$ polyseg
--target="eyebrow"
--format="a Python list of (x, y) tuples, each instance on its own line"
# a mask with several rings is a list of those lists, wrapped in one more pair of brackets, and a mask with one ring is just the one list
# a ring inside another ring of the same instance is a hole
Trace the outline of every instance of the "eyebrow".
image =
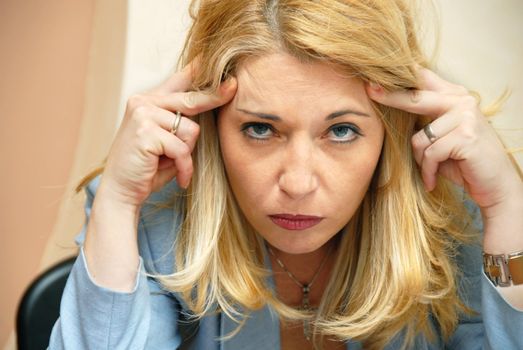
[[(328, 121), (344, 115), (351, 114), (364, 117), (370, 117), (368, 114), (361, 112), (349, 109), (343, 109), (345, 110), (336, 111), (328, 115), (325, 119), (325, 121)], [(281, 122), (282, 118), (278, 116), (270, 114), (264, 113), (255, 112), (246, 110), (245, 109), (237, 108), (238, 111), (264, 119), (269, 120), (276, 122)]]

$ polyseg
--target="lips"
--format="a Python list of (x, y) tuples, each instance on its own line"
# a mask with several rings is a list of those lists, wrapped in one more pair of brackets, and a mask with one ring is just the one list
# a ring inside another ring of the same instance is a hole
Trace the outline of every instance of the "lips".
[(277, 214), (275, 215), (269, 215), (272, 221), (277, 225), (285, 229), (290, 230), (303, 230), (315, 226), (324, 218), (316, 216), (301, 215), (283, 214)]

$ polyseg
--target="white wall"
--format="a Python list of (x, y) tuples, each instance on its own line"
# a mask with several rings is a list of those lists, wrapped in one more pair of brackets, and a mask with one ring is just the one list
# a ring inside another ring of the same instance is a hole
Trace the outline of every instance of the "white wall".
[(122, 98), (120, 102), (120, 121), (125, 109), (125, 103), (128, 97), (135, 93), (149, 89), (158, 84), (175, 71), (178, 58), (184, 42), (186, 32), (191, 22), (188, 12), (188, 7), (190, 0), (157, 0), (153, 1), (129, 0), (127, 37)]
[[(498, 131), (509, 148), (523, 147), (523, 0), (462, 0), (458, 1), (446, 0), (437, 0), (441, 7), (442, 21), (441, 53), (439, 67), (450, 79), (461, 82), (468, 88), (480, 92), (484, 102), (492, 101), (507, 87), (512, 90), (512, 96), (507, 102), (503, 111), (493, 119), (493, 125)], [(515, 154), (520, 166), (523, 166), (523, 151)]]

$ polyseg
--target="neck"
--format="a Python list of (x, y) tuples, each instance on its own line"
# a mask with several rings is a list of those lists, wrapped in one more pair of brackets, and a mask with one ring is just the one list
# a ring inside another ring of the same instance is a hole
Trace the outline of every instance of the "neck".
[[(282, 261), (285, 266), (298, 280), (304, 284), (308, 284), (311, 280), (324, 259), (328, 259), (320, 274), (328, 274), (333, 266), (336, 251), (335, 247), (338, 243), (338, 235), (336, 235), (322, 246), (312, 252), (300, 254), (290, 254), (271, 246), (271, 248), (277, 257)], [(271, 257), (272, 264), (274, 272), (279, 274), (282, 270), (275, 262), (275, 258)]]

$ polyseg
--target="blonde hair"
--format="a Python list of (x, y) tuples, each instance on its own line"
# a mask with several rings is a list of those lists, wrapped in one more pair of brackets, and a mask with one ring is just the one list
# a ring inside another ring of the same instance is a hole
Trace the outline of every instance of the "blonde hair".
[[(422, 117), (379, 105), (373, 106), (385, 125), (385, 137), (381, 156), (369, 190), (359, 208), (344, 230), (332, 276), (313, 321), (317, 334), (315, 340), (318, 344), (324, 334), (342, 340), (357, 339), (368, 349), (382, 349), (394, 336), (404, 331), (404, 347), (411, 346), (420, 332), (430, 340), (437, 335), (429, 320), (432, 314), (443, 340), (454, 332), (460, 312), (471, 312), (459, 298), (457, 284), (460, 272), (455, 260), (460, 245), (473, 242), (476, 236), (462, 202), (464, 198), (447, 182), (440, 179), (434, 191), (426, 192), (413, 156), (410, 138), (427, 121)], [(194, 0), (191, 5), (192, 25), (183, 51), (182, 66), (195, 59), (202, 62), (194, 77), (194, 90), (216, 90), (221, 82), (234, 75), (241, 64), (252, 58), (280, 51), (286, 52), (305, 62), (321, 62), (332, 65), (345, 74), (377, 83), (389, 91), (417, 88), (416, 65), (428, 66), (418, 43), (411, 4), (405, 0), (346, 1), (338, 0), (309, 1), (299, 0)], [(175, 202), (174, 211), (183, 208), (184, 218), (176, 239), (175, 252), (175, 271), (172, 275), (156, 276), (167, 289), (178, 292), (197, 318), (216, 312), (223, 312), (242, 324), (250, 311), (269, 305), (285, 320), (311, 319), (312, 314), (289, 307), (281, 302), (267, 283), (268, 272), (264, 264), (264, 242), (245, 219), (229, 187), (219, 147), (215, 115), (210, 111), (199, 116), (200, 136), (193, 154), (194, 166), (193, 178), (185, 196)]]
[[(467, 227), (466, 211), (452, 186), (442, 180), (431, 194), (425, 191), (411, 149), (410, 138), (424, 121), (405, 112), (375, 105), (384, 124), (386, 132), (381, 158), (372, 184), (358, 211), (347, 226), (340, 242), (337, 262), (314, 321), (318, 334), (334, 336), (341, 340), (358, 339), (368, 348), (383, 348), (400, 330), (405, 332), (405, 346), (411, 345), (418, 333), (423, 332), (431, 340), (435, 335), (428, 316), (433, 315), (444, 338), (449, 338), (457, 324), (458, 312), (467, 310), (457, 294), (458, 269), (454, 260), (459, 244), (472, 241), (472, 235)], [(224, 79), (234, 75), (239, 66), (251, 58), (284, 50), (304, 62), (322, 62), (333, 65), (344, 74), (380, 84), (388, 90), (417, 88), (416, 64), (427, 65), (418, 44), (411, 9), (405, 1), (371, 1), (233, 0), (192, 1), (191, 12), (194, 22), (189, 32), (184, 50), (183, 65), (195, 59), (204, 62), (194, 75), (194, 90), (215, 90)], [(209, 112), (199, 118), (200, 136), (194, 155), (195, 172), (184, 203), (185, 217), (176, 242), (176, 273), (159, 278), (166, 288), (180, 293), (198, 318), (218, 309), (241, 323), (249, 312), (268, 304), (285, 320), (311, 318), (310, 314), (292, 308), (281, 302), (267, 284), (267, 272), (264, 266), (263, 242), (242, 215), (228, 184), (219, 148), (215, 117)]]

